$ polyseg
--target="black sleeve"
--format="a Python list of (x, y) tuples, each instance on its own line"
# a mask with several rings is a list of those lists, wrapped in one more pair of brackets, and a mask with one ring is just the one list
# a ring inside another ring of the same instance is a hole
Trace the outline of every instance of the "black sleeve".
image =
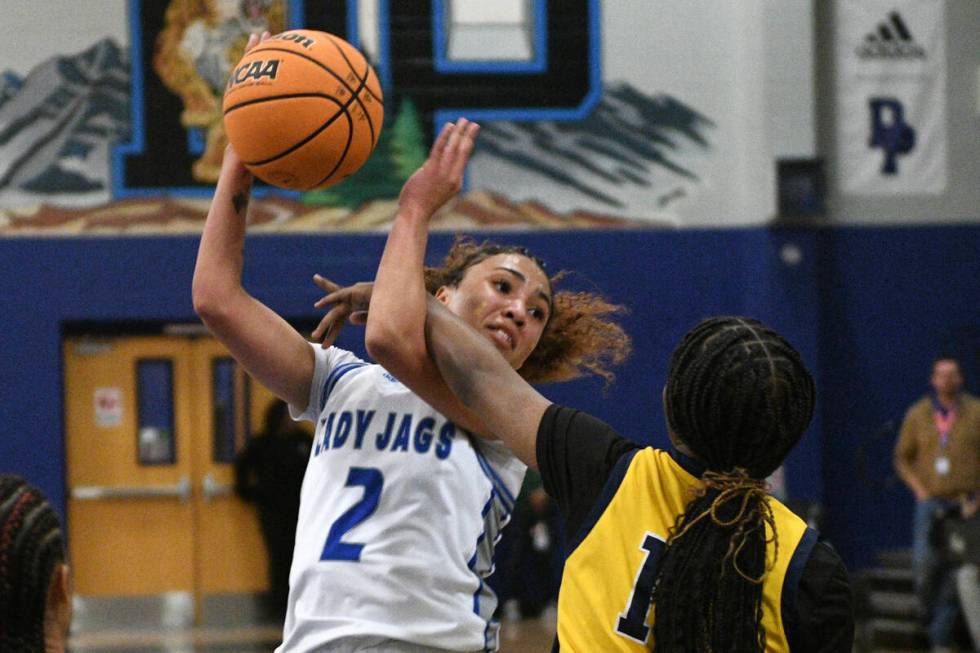
[(802, 572), (795, 594), (795, 606), (783, 605), (784, 623), (791, 650), (795, 653), (799, 651), (818, 653), (849, 653), (853, 650), (854, 628), (853, 600), (847, 569), (836, 552), (828, 543), (820, 541), (815, 544)]
[(553, 404), (545, 411), (539, 426), (536, 447), (537, 462), (545, 490), (557, 503), (565, 519), (569, 534), (575, 534), (584, 522), (602, 490), (615, 464), (626, 453), (641, 446), (624, 438), (604, 422), (583, 412)]

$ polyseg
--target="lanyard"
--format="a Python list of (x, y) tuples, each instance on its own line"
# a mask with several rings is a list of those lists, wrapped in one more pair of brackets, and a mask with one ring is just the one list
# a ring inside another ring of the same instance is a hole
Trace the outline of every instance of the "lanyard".
[(934, 421), (939, 434), (939, 444), (941, 452), (945, 452), (948, 445), (949, 435), (956, 418), (956, 408), (945, 410), (938, 407), (934, 411)]

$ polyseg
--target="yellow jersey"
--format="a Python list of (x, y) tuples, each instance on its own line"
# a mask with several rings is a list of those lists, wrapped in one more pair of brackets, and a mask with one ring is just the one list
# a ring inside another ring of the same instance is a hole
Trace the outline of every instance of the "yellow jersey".
[[(683, 513), (695, 490), (702, 486), (703, 465), (677, 452), (644, 447), (623, 438), (606, 424), (580, 411), (553, 405), (546, 412), (539, 427), (536, 455), (544, 486), (562, 510), (571, 534), (558, 601), (558, 624), (555, 650), (562, 653), (637, 652), (652, 650), (652, 592), (670, 528)], [(763, 620), (767, 652), (799, 651), (850, 651), (853, 643), (853, 614), (847, 569), (830, 546), (818, 540), (817, 532), (775, 498), (769, 497), (778, 539), (778, 554), (772, 542), (767, 547), (767, 573), (763, 583)], [(767, 524), (767, 540), (773, 539)]]
[[(558, 639), (561, 651), (575, 653), (602, 651), (642, 652), (650, 650), (652, 633), (651, 595), (658, 565), (671, 526), (682, 513), (701, 482), (664, 451), (648, 448), (625, 455), (617, 466), (594, 510), (595, 522), (580, 533), (567, 559), (558, 602)], [(763, 584), (763, 625), (766, 631), (767, 652), (778, 653), (789, 651), (781, 616), (782, 589), (796, 551), (809, 532), (807, 553), (816, 535), (803, 521), (775, 499), (770, 497), (779, 543), (779, 555), (775, 556), (774, 544), (768, 544), (767, 561), (771, 566)], [(767, 530), (767, 540), (771, 540), (771, 532)]]

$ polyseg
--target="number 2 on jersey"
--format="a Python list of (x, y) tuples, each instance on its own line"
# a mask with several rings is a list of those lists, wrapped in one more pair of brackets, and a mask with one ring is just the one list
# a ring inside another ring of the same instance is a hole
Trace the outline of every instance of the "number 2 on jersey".
[(644, 561), (639, 571), (625, 612), (620, 615), (616, 629), (619, 634), (641, 643), (645, 643), (648, 637), (650, 628), (645, 623), (652, 600), (652, 594), (656, 578), (659, 561), (665, 545), (664, 541), (651, 533), (647, 533), (640, 547), (646, 554)]
[(364, 543), (344, 542), (340, 539), (349, 531), (367, 519), (376, 509), (380, 500), (384, 477), (379, 469), (371, 468), (351, 467), (345, 486), (350, 487), (364, 487), (364, 493), (361, 499), (334, 521), (329, 530), (320, 560), (359, 561)]

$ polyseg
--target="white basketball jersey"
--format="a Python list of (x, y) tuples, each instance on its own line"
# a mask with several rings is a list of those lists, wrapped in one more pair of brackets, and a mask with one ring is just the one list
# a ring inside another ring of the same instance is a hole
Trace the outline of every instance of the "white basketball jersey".
[(308, 652), (345, 638), (375, 636), (451, 651), (496, 651), (498, 626), (492, 619), (497, 599), (484, 580), (492, 571), (493, 547), (512, 510), (527, 468), (501, 444), (472, 436), (446, 419), (379, 366), (366, 363), (343, 349), (314, 347), (316, 363), (309, 405), (301, 410), (291, 406), (294, 418), (316, 420), (315, 440), (303, 483), (283, 642), (277, 653)]

